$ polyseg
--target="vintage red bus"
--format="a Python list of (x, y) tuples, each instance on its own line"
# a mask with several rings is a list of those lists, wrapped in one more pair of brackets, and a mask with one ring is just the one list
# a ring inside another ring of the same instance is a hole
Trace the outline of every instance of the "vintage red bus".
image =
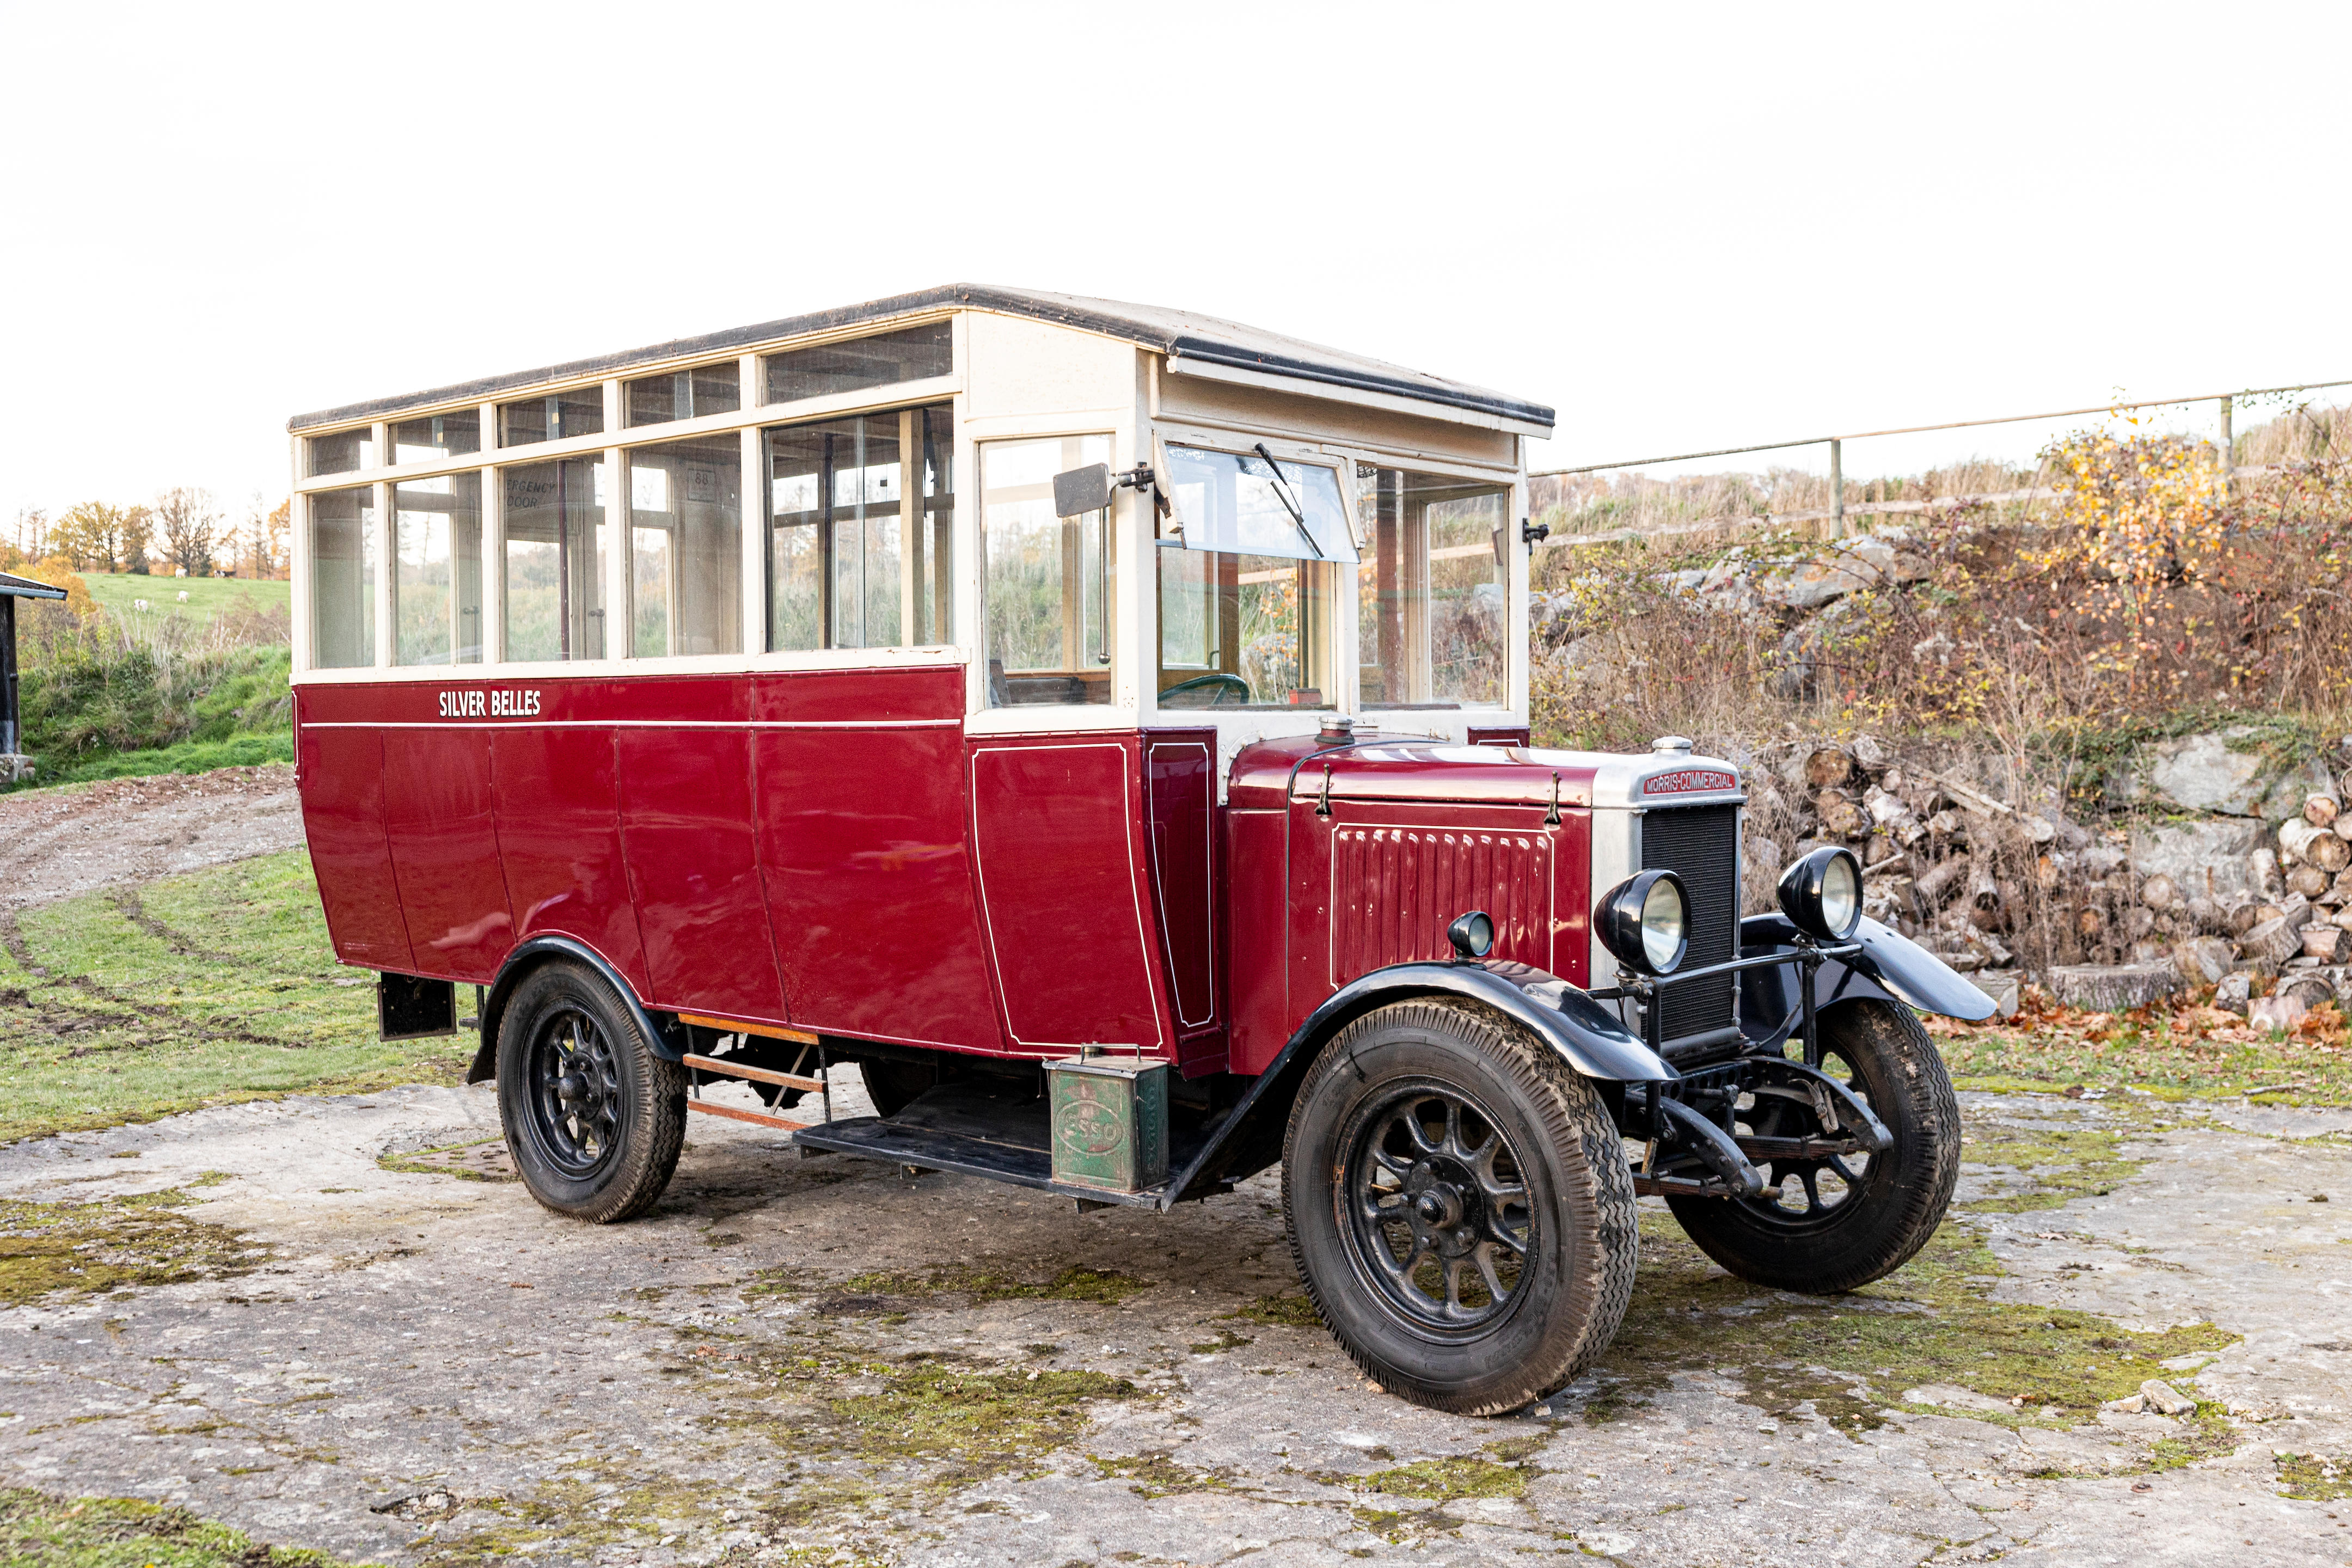
[[(515, 1165), (540, 1203), (590, 1221), (630, 1218), (661, 1194), (694, 1110), (769, 1121), (823, 1150), (1161, 1210), (1281, 1163), (1293, 1245), (1311, 1297), (1352, 1356), (1390, 1389), (1445, 1409), (1506, 1411), (1558, 1388), (1599, 1353), (1623, 1313), (1636, 1261), (1635, 1195), (1664, 1194), (1697, 1242), (1738, 1274), (1798, 1290), (1846, 1289), (1899, 1265), (1940, 1220), (1958, 1169), (1956, 1108), (1916, 1007), (1981, 1017), (1990, 1004), (1927, 953), (1860, 915), (1858, 867), (1834, 849), (1789, 868), (1780, 914), (1739, 920), (1739, 773), (1671, 739), (1632, 757), (1528, 746), (1525, 441), (1550, 431), (1548, 408), (1373, 360), (1184, 312), (1007, 289), (959, 286), (295, 417), (297, 764), (310, 847), (339, 958), (375, 971), (387, 1036), (456, 1030), (456, 987), (478, 987), (477, 1080), (495, 1077)], [(856, 1072), (878, 1114), (835, 1118), (828, 1086)]]

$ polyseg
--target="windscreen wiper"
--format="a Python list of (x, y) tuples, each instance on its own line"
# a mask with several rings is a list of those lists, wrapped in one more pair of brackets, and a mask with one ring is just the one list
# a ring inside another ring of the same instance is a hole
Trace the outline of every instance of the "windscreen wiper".
[(1265, 445), (1261, 442), (1255, 445), (1255, 450), (1266, 463), (1272, 477), (1272, 486), (1276, 498), (1291, 516), (1295, 525), (1318, 560), (1326, 559), (1325, 554), (1306, 524), (1302, 509), (1286, 481), (1280, 473), (1278, 465)]

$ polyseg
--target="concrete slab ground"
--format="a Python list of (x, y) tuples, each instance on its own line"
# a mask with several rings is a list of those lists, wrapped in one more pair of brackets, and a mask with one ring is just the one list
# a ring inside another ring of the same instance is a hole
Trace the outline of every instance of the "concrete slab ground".
[[(2002, 1207), (2017, 1170), (1974, 1164), (1956, 1217), (1997, 1261), (1971, 1279), (1986, 1301), (2098, 1314), (2124, 1331), (2210, 1321), (2227, 1342), (2170, 1369), (2201, 1415), (2096, 1415), (2037, 1426), (1958, 1373), (1903, 1389), (1906, 1367), (1868, 1369), (1876, 1404), (1843, 1403), (1757, 1360), (1734, 1331), (1799, 1301), (1717, 1279), (1693, 1296), (1637, 1292), (1624, 1344), (1669, 1311), (1721, 1326), (1726, 1342), (1638, 1377), (1615, 1360), (1541, 1409), (1495, 1421), (1434, 1415), (1372, 1388), (1300, 1308), (1271, 1175), (1169, 1216), (1088, 1214), (1030, 1192), (831, 1157), (803, 1161), (773, 1132), (697, 1118), (676, 1183), (651, 1217), (605, 1229), (559, 1220), (499, 1175), (495, 1092), (486, 1085), (243, 1105), (0, 1149), (0, 1209), (89, 1230), (69, 1268), (110, 1288), (0, 1307), (0, 1484), (173, 1501), (271, 1542), (384, 1563), (1002, 1564), (1489, 1563), (1598, 1557), (1629, 1564), (2352, 1564), (2352, 1500), (2326, 1465), (2352, 1454), (2352, 1147), (2327, 1112), (2175, 1114), (2161, 1123), (2046, 1097), (1965, 1097), (1979, 1142), (2105, 1127), (2127, 1158), (2114, 1181), (2044, 1206)], [(1663, 1260), (1677, 1243), (1663, 1209), (1644, 1220)]]

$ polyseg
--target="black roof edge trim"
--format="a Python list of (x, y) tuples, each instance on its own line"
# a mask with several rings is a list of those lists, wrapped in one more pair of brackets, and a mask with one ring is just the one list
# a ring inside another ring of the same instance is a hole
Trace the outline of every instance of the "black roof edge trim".
[(68, 597), (66, 590), (35, 580), (21, 577), (11, 574), (0, 573), (0, 596), (50, 600), (62, 600)]
[(1554, 409), (1443, 384), (1385, 376), (1292, 357), (1251, 353), (1209, 339), (1155, 331), (1131, 319), (999, 289), (957, 283), (839, 308), (678, 339), (633, 349), (301, 414), (288, 419), (290, 434), (458, 402), (484, 402), (535, 385), (607, 374), (651, 363), (697, 357), (765, 342), (950, 309), (994, 310), (1118, 338), (1166, 354), (1406, 399), (1553, 427)]

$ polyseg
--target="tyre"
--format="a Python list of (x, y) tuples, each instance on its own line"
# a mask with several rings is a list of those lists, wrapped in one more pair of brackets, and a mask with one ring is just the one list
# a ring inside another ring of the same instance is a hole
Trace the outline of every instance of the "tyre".
[(537, 1201), (552, 1211), (597, 1224), (635, 1218), (656, 1203), (675, 1172), (685, 1133), (687, 1071), (656, 1056), (613, 984), (584, 964), (556, 961), (533, 971), (517, 985), (499, 1026), (497, 1077), (503, 1125), (518, 1173)]
[[(1954, 1193), (1961, 1158), (1958, 1104), (1940, 1056), (1915, 1015), (1906, 1007), (1875, 1000), (1846, 1004), (1823, 1014), (1819, 1020), (1823, 1070), (1864, 1100), (1893, 1134), (1893, 1147), (1880, 1154), (1765, 1163), (1765, 1190), (1753, 1200), (1670, 1196), (1668, 1205), (1693, 1242), (1731, 1274), (1759, 1284), (1801, 1293), (1828, 1294), (1850, 1290), (1886, 1276), (1914, 1256), (1939, 1226)], [(1799, 1135), (1818, 1131), (1811, 1111), (1786, 1099), (1762, 1098), (1736, 1116), (1759, 1136)]]
[(1360, 1368), (1388, 1391), (1418, 1404), (1455, 1414), (1489, 1415), (1517, 1409), (1562, 1387), (1598, 1358), (1622, 1318), (1634, 1279), (1638, 1247), (1634, 1193), (1621, 1139), (1597, 1091), (1538, 1042), (1479, 1008), (1444, 1001), (1411, 1001), (1386, 1005), (1352, 1023), (1322, 1051), (1294, 1103), (1284, 1150), (1284, 1198), (1292, 1253), (1318, 1311)]

